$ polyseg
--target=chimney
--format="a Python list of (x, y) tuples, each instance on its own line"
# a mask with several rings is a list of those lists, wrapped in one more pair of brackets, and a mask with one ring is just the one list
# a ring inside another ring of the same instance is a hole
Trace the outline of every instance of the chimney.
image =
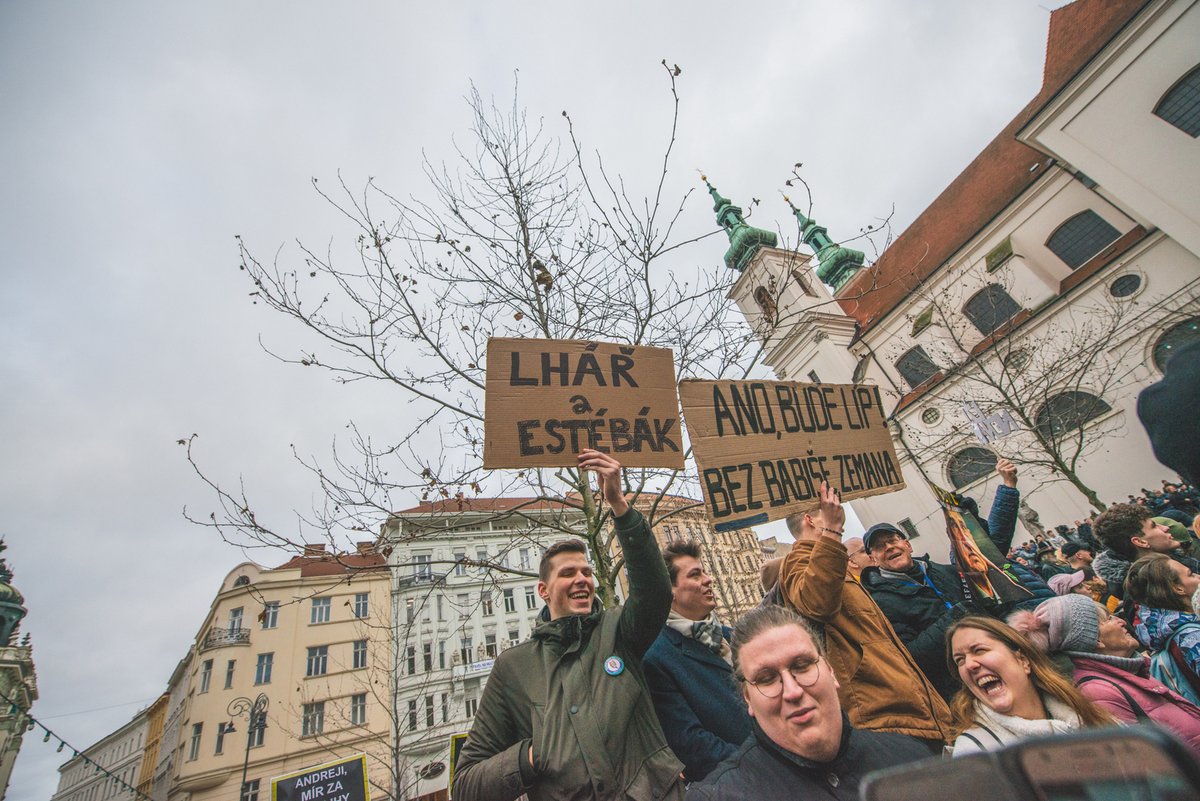
[(325, 554), (325, 546), (322, 542), (315, 544), (304, 544), (304, 551), (303, 555), (307, 557), (318, 556)]
[(371, 555), (375, 550), (373, 541), (356, 542), (357, 553), (360, 555)]

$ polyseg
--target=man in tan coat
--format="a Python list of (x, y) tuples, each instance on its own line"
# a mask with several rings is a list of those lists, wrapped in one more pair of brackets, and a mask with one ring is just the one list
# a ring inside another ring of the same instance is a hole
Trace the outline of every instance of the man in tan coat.
[(787, 521), (796, 541), (780, 568), (779, 589), (787, 603), (805, 617), (823, 626), (829, 661), (840, 684), (839, 699), (853, 726), (865, 730), (891, 732), (912, 736), (926, 741), (935, 754), (951, 736), (949, 709), (916, 664), (873, 599), (848, 572), (848, 552), (841, 539), (845, 515), (837, 492), (823, 483), (821, 490), (821, 504), (815, 514), (792, 515)]

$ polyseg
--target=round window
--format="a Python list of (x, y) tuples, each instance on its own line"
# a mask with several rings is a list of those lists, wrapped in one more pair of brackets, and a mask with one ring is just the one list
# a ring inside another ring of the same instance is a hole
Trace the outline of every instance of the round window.
[(1141, 285), (1142, 281), (1141, 276), (1135, 273), (1128, 273), (1117, 278), (1110, 284), (1109, 289), (1110, 294), (1115, 298), (1125, 298), (1130, 296), (1137, 292)]
[(1019, 372), (1028, 366), (1031, 358), (1030, 351), (1026, 348), (1019, 348), (1009, 353), (1003, 360), (1006, 367), (1013, 372)]
[(921, 413), (921, 420), (927, 425), (933, 425), (939, 422), (941, 418), (941, 412), (936, 408), (932, 407), (928, 407)]

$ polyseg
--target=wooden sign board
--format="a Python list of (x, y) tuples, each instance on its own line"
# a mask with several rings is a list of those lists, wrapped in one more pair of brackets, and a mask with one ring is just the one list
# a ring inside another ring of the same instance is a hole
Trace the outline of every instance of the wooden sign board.
[(895, 491), (905, 487), (877, 387), (866, 385), (807, 384), (790, 382), (684, 380), (678, 390), (710, 520), (718, 532), (746, 527), (817, 508), (820, 481), (828, 480), (845, 501)]
[(494, 338), (487, 345), (484, 468), (511, 468), (575, 466), (579, 451), (588, 448), (611, 453), (623, 466), (681, 469), (684, 465), (681, 427), (671, 349), (585, 341)]

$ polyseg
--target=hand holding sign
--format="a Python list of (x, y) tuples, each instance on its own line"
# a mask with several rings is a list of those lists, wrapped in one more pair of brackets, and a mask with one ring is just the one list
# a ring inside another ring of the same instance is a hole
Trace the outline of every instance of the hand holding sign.
[(822, 482), (819, 491), (820, 504), (818, 525), (821, 529), (822, 534), (837, 538), (839, 542), (843, 530), (846, 514), (841, 502), (840, 493), (826, 482)]
[(619, 517), (625, 514), (629, 507), (624, 495), (624, 489), (622, 485), (621, 464), (610, 455), (597, 451), (588, 449), (581, 452), (578, 457), (578, 467), (582, 470), (591, 470), (597, 473), (599, 487), (605, 500), (609, 504), (614, 516)]

